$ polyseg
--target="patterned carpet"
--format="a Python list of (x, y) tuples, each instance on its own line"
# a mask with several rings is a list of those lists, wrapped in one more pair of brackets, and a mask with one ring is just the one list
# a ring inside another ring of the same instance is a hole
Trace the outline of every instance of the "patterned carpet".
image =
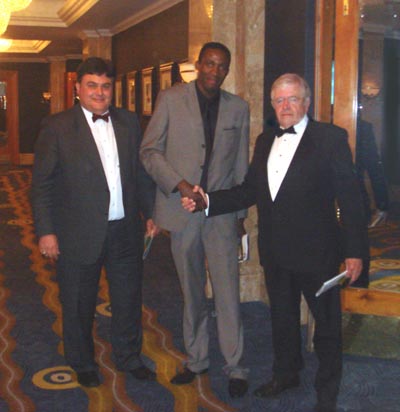
[[(301, 375), (301, 386), (273, 400), (264, 400), (253, 397), (252, 391), (270, 377), (271, 353), (271, 336), (268, 307), (261, 303), (242, 303), (242, 313), (245, 331), (245, 363), (250, 369), (250, 392), (243, 399), (231, 400), (227, 391), (227, 380), (222, 372), (223, 360), (218, 348), (212, 301), (209, 302), (210, 322), (210, 350), (211, 366), (209, 374), (201, 376), (194, 384), (181, 387), (172, 386), (169, 381), (184, 358), (182, 334), (182, 298), (170, 253), (168, 236), (156, 238), (145, 266), (144, 295), (144, 341), (143, 352), (145, 364), (157, 370), (158, 382), (143, 383), (116, 371), (112, 362), (109, 341), (110, 316), (107, 286), (103, 278), (101, 282), (95, 336), (97, 356), (103, 383), (98, 389), (85, 389), (76, 384), (71, 370), (65, 365), (62, 354), (60, 311), (54, 268), (42, 258), (37, 248), (32, 226), (32, 219), (29, 201), (30, 168), (13, 170), (0, 174), (0, 412), (198, 412), (310, 412), (315, 402), (313, 379), (317, 365), (314, 353), (304, 352), (306, 366)], [(345, 354), (344, 375), (339, 402), (339, 411), (358, 412), (400, 412), (400, 363), (395, 352), (385, 358)], [(374, 261), (372, 266), (377, 287), (393, 288), (399, 277), (400, 233), (399, 225), (392, 220), (388, 226), (376, 228), (371, 234), (374, 239)], [(400, 330), (395, 325), (393, 330), (385, 329), (387, 337), (371, 328), (367, 334), (384, 339), (398, 338)], [(384, 279), (388, 273), (398, 278)]]

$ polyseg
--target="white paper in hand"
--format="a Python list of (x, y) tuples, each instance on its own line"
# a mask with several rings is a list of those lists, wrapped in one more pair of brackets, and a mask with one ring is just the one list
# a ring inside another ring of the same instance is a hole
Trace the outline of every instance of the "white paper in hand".
[(345, 271), (323, 283), (322, 287), (316, 292), (315, 296), (317, 297), (321, 295), (323, 293), (335, 286), (341, 284), (344, 278), (346, 277), (347, 271)]

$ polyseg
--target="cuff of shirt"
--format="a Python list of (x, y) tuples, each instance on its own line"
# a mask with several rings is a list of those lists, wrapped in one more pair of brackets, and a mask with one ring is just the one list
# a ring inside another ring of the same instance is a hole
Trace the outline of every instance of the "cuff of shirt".
[(207, 193), (205, 193), (205, 194), (207, 201), (207, 205), (208, 205), (206, 209), (204, 209), (205, 213), (206, 217), (207, 215), (208, 217), (210, 204), (209, 201), (209, 197)]

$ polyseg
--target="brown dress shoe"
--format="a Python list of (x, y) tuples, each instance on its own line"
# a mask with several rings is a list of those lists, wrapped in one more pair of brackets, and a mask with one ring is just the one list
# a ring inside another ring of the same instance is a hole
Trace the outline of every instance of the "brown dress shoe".
[(273, 397), (288, 389), (299, 386), (300, 382), (297, 375), (290, 378), (281, 380), (274, 378), (266, 384), (262, 385), (254, 391), (254, 395), (258, 397)]
[(153, 381), (157, 379), (156, 373), (152, 371), (148, 368), (143, 365), (135, 369), (129, 371), (131, 375), (135, 378), (139, 380), (144, 380)]
[(198, 372), (194, 372), (189, 369), (186, 366), (183, 371), (174, 376), (170, 381), (170, 383), (177, 385), (189, 384), (190, 383), (195, 379), (196, 375), (199, 375), (204, 374), (208, 372), (208, 368)]

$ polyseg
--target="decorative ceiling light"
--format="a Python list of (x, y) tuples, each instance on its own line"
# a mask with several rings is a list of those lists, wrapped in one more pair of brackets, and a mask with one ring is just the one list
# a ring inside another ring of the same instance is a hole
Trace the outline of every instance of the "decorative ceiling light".
[(0, 53), (3, 52), (7, 51), (11, 46), (12, 45), (12, 41), (13, 40), (9, 39), (0, 38)]
[(28, 7), (32, 0), (3, 0), (3, 4), (4, 2), (10, 11), (11, 12), (19, 11), (24, 9)]
[(0, 36), (6, 31), (10, 18), (10, 11), (5, 7), (4, 0), (0, 0)]
[(22, 10), (29, 6), (32, 0), (0, 0), (0, 36), (6, 31), (10, 18), (11, 13), (13, 12)]

